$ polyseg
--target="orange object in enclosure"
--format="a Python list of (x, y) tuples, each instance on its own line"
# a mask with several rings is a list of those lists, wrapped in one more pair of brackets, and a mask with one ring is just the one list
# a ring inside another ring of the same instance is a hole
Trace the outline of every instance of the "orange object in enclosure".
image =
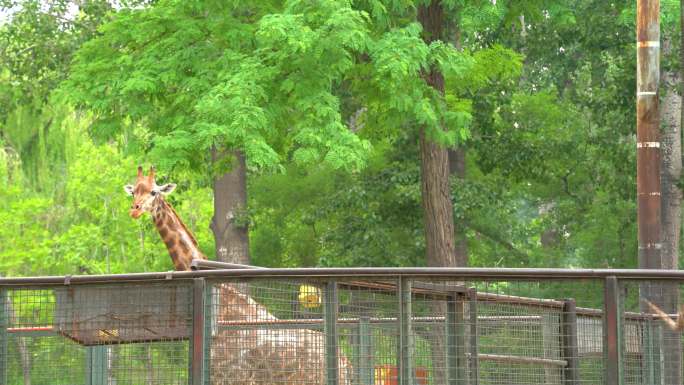
[[(396, 365), (380, 365), (375, 367), (374, 380), (374, 385), (398, 385), (398, 370)], [(423, 367), (418, 367), (415, 369), (416, 383), (418, 385), (427, 385), (428, 375), (427, 369)]]

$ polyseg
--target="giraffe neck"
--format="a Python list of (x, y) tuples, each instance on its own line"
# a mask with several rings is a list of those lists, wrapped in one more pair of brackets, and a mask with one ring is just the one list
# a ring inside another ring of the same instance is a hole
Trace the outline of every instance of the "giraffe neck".
[(156, 227), (161, 237), (167, 248), (173, 262), (175, 269), (179, 271), (190, 270), (190, 267), (192, 259), (207, 259), (199, 249), (197, 241), (178, 216), (174, 209), (162, 198), (158, 197), (152, 213), (152, 217)]

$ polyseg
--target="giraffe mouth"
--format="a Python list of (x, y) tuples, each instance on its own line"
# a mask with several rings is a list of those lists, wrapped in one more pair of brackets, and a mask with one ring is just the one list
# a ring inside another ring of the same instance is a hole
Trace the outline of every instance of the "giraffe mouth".
[(143, 211), (138, 209), (131, 209), (129, 213), (132, 218), (137, 219), (143, 214)]

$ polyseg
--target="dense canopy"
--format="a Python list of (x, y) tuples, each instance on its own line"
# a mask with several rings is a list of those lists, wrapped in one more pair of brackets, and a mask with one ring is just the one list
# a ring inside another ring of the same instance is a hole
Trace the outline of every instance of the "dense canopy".
[[(436, 262), (429, 257), (435, 245), (450, 245), (456, 256), (437, 263), (511, 267), (633, 267), (637, 265), (635, 176), (635, 2), (507, 0), (489, 1), (326, 0), (306, 1), (111, 1), (23, 0), (0, 2), (0, 180), (0, 270), (6, 274), (91, 273), (167, 270), (172, 265), (150, 219), (135, 222), (126, 215), (130, 202), (120, 188), (134, 179), (136, 164), (156, 165), (160, 181), (179, 183), (170, 200), (209, 258), (224, 259), (216, 237), (222, 220), (241, 232), (249, 261), (264, 266), (418, 266)], [(661, 93), (679, 96), (679, 2), (662, 0), (663, 79)], [(217, 216), (214, 197), (230, 197), (218, 181), (240, 170), (240, 158), (245, 162), (242, 199)], [(446, 238), (432, 237), (440, 223), (454, 223)]]

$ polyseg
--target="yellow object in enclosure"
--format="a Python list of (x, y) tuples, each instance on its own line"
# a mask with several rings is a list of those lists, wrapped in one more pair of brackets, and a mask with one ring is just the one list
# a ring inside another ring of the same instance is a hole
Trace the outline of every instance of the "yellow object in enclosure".
[(300, 285), (298, 298), (301, 305), (305, 308), (315, 308), (321, 306), (321, 292), (319, 288), (314, 286), (308, 285)]

